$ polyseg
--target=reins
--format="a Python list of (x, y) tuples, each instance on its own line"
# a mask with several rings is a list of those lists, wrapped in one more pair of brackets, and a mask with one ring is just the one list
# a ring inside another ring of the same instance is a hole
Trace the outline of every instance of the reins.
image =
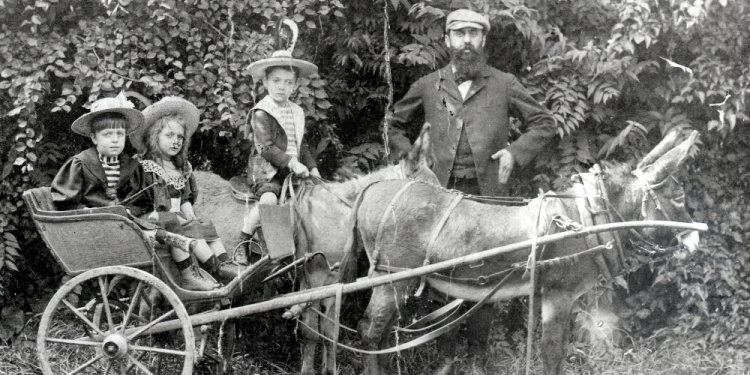
[(352, 208), (354, 203), (350, 200), (342, 196), (331, 189), (328, 185), (330, 181), (328, 181), (316, 176), (310, 175), (309, 178), (316, 186), (320, 186), (347, 206), (347, 207)]
[[(309, 175), (309, 180), (315, 185), (321, 187), (327, 191), (348, 207), (351, 208), (355, 205), (353, 201), (342, 196), (330, 188), (329, 184), (331, 181), (326, 180), (320, 177), (312, 175)], [(395, 167), (397, 167), (397, 175), (395, 179), (409, 179), (403, 169), (403, 166), (399, 164)]]

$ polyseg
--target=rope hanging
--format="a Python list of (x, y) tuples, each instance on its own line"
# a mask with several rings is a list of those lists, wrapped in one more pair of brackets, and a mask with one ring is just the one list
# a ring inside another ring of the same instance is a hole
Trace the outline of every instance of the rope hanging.
[(384, 1), (383, 11), (384, 15), (384, 48), (385, 70), (385, 76), (388, 86), (387, 104), (384, 110), (383, 133), (384, 153), (385, 160), (388, 161), (390, 155), (388, 133), (388, 114), (393, 104), (393, 86), (391, 70), (389, 37), (390, 23), (388, 9), (389, 1)]

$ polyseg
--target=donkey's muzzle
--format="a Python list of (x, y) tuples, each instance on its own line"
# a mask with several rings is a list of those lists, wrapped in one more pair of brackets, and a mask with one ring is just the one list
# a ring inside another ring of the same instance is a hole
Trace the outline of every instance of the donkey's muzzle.
[(676, 235), (678, 241), (681, 246), (688, 250), (689, 253), (692, 253), (698, 249), (700, 236), (698, 231), (692, 231), (686, 230)]

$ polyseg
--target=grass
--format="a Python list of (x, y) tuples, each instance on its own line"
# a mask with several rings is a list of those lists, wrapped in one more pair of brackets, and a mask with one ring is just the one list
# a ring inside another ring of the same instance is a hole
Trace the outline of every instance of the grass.
[[(744, 350), (727, 347), (704, 348), (691, 340), (645, 338), (632, 340), (628, 346), (620, 348), (595, 345), (571, 344), (568, 351), (569, 357), (565, 367), (565, 374), (590, 375), (626, 374), (639, 375), (677, 374), (682, 375), (741, 375), (750, 373), (750, 353)], [(234, 374), (250, 375), (297, 374), (300, 366), (299, 339), (295, 336), (294, 325), (278, 318), (278, 311), (240, 319), (238, 323), (240, 327), (237, 348), (232, 363)], [(0, 374), (17, 374), (22, 375), (41, 374), (35, 354), (35, 335), (38, 322), (36, 317), (20, 335), (13, 340), (12, 345), (0, 346)], [(491, 356), (488, 374), (525, 374), (525, 336), (517, 334), (506, 340), (495, 340), (490, 348)], [(394, 373), (409, 374), (429, 374), (438, 367), (439, 359), (432, 343), (419, 348), (405, 351), (398, 357), (392, 356), (391, 365)], [(340, 375), (350, 375), (362, 373), (362, 359), (360, 355), (339, 349), (338, 354)], [(536, 347), (532, 374), (541, 374), (541, 361)], [(347, 334), (341, 339), (344, 343), (357, 345), (357, 337)], [(194, 374), (210, 373), (197, 369)]]

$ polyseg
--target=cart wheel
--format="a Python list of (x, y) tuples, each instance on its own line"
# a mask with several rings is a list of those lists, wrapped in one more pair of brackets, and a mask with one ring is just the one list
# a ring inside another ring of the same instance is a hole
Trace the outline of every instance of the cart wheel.
[[(195, 340), (189, 317), (184, 306), (175, 293), (161, 281), (149, 273), (122, 265), (91, 270), (73, 278), (62, 286), (51, 299), (41, 318), (37, 340), (37, 350), (44, 375), (74, 374), (120, 375), (131, 374), (154, 374), (158, 373), (192, 375), (195, 353)], [(149, 329), (158, 323), (177, 319), (178, 326), (169, 332), (153, 333)]]

